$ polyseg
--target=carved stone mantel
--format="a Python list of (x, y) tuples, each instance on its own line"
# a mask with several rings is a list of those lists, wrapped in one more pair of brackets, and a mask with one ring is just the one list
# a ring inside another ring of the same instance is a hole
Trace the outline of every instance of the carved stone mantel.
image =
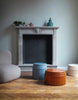
[(21, 70), (27, 71), (31, 71), (32, 69), (32, 65), (34, 64), (23, 64), (23, 35), (30, 35), (28, 34), (35, 35), (52, 35), (52, 41), (53, 45), (52, 43), (53, 47), (52, 46), (53, 51), (52, 53), (53, 55), (52, 54), (53, 59), (52, 64), (48, 64), (48, 67), (57, 66), (57, 61), (56, 57), (57, 59), (56, 54), (56, 29), (57, 31), (58, 27), (51, 27), (47, 26), (41, 27), (24, 27), (16, 26), (16, 28), (18, 31), (18, 65), (23, 69)]

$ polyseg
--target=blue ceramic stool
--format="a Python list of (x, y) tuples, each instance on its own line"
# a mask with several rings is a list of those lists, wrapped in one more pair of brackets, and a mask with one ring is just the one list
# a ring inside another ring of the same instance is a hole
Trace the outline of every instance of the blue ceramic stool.
[(44, 80), (45, 72), (47, 68), (47, 64), (45, 63), (34, 63), (33, 66), (33, 78), (37, 80)]

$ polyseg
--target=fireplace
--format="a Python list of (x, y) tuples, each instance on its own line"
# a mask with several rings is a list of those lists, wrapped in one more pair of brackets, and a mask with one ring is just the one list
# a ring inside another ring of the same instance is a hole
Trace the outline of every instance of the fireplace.
[(36, 62), (43, 62), (47, 63), (48, 67), (57, 66), (56, 59), (56, 29), (57, 31), (58, 27), (16, 27), (18, 30), (18, 63), (22, 70), (30, 71), (32, 68), (33, 63)]

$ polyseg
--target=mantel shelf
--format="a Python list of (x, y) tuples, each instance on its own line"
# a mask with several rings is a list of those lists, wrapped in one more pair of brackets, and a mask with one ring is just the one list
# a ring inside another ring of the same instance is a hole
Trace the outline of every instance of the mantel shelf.
[(60, 27), (56, 27), (46, 26), (41, 26), (43, 27), (39, 26), (35, 26), (33, 27), (27, 26), (15, 26), (16, 29), (33, 29), (37, 28), (44, 29), (58, 29)]
[[(33, 66), (33, 64), (20, 64), (17, 66), (26, 66), (24, 67), (28, 66), (26, 67), (30, 66), (29, 67)], [(56, 66), (58, 65), (48, 64), (46, 65), (49, 67)]]

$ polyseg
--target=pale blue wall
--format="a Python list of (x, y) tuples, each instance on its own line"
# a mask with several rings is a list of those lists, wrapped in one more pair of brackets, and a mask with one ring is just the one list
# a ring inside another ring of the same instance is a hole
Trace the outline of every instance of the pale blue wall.
[(28, 24), (28, 23), (33, 22), (35, 26), (41, 26), (45, 23), (43, 22), (47, 22), (50, 17), (51, 17), (54, 23), (54, 26), (58, 26), (59, 28), (59, 30), (57, 32), (57, 62), (59, 66), (65, 66), (69, 64), (70, 63), (78, 63), (78, 29), (78, 14), (77, 9), (78, 11), (77, 5), (78, 1), (76, 0), (1, 0), (1, 12), (2, 12), (0, 17), (1, 21), (0, 26), (1, 26), (0, 31), (0, 49), (3, 50), (11, 50), (13, 55), (13, 63), (17, 64), (17, 34), (13, 27), (12, 28), (12, 24), (15, 20), (19, 20), (24, 21)]

